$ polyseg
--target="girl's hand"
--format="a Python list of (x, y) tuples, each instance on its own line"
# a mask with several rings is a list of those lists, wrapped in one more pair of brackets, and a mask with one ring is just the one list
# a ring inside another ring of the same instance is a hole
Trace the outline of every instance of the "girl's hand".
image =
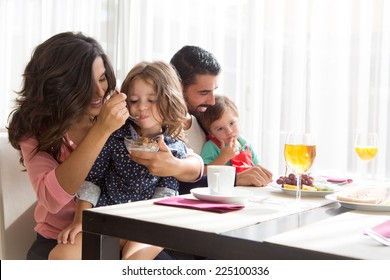
[(59, 234), (57, 238), (57, 242), (60, 244), (66, 244), (69, 242), (70, 244), (74, 244), (75, 238), (76, 235), (82, 231), (82, 223), (80, 222), (72, 222), (69, 226), (59, 233)]

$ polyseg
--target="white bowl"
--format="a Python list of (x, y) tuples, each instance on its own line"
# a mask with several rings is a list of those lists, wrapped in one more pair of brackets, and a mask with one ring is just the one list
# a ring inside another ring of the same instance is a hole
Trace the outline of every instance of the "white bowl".
[(125, 144), (128, 151), (141, 151), (152, 152), (156, 152), (159, 150), (158, 143), (154, 140), (144, 137), (142, 137), (135, 139), (127, 135), (124, 139)]

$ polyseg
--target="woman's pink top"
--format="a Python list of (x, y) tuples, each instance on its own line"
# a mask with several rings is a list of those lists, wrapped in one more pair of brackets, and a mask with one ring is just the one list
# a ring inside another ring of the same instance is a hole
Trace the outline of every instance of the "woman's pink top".
[[(37, 147), (38, 143), (35, 138), (29, 138), (20, 143), (21, 149), (28, 175), (37, 197), (37, 204), (34, 215), (37, 224), (34, 230), (46, 238), (56, 239), (60, 231), (66, 228), (73, 220), (76, 207), (74, 196), (69, 194), (62, 189), (56, 177), (55, 170), (59, 164), (52, 156), (45, 152), (39, 152), (34, 155), (33, 150)], [(68, 149), (63, 145), (61, 149), (61, 160), (66, 159), (70, 153)], [(73, 148), (77, 147), (74, 143), (70, 142)]]

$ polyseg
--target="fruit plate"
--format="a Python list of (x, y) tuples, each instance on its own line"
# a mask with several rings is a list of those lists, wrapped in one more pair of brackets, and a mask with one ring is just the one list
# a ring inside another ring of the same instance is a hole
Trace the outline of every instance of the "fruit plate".
[[(301, 192), (301, 196), (304, 197), (324, 197), (327, 195), (332, 194), (336, 191), (335, 190), (319, 191), (302, 190)], [(280, 190), (287, 195), (296, 196), (296, 190), (284, 188), (279, 185), (274, 185), (272, 186)]]

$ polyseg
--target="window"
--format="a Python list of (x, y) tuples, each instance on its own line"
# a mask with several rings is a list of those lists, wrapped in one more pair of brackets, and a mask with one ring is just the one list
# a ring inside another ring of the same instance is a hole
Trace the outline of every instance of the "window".
[(174, 53), (184, 45), (198, 45), (214, 53), (222, 66), (219, 93), (229, 95), (237, 104), (241, 113), (241, 131), (259, 152), (262, 164), (273, 172), (275, 178), (284, 173), (283, 145), (286, 132), (293, 130), (305, 130), (313, 132), (317, 139), (317, 157), (314, 167), (315, 173), (327, 174), (333, 176), (351, 176), (358, 171), (357, 160), (353, 147), (355, 133), (361, 131), (378, 132), (380, 139), (380, 148), (376, 159), (369, 164), (369, 169), (379, 180), (390, 177), (390, 133), (388, 129), (390, 117), (390, 17), (390, 5), (387, 1), (319, 0), (246, 0), (206, 1), (176, 0), (56, 1), (35, 1), (7, 0), (1, 2), (1, 20), (5, 29), (0, 46), (2, 59), (0, 85), (6, 101), (0, 105), (1, 126), (5, 126), (14, 96), (11, 90), (18, 90), (23, 69), (29, 58), (32, 48), (51, 35), (64, 30), (82, 31), (98, 39), (106, 49), (117, 72), (117, 77), (120, 82), (133, 65), (142, 60), (169, 60)]

